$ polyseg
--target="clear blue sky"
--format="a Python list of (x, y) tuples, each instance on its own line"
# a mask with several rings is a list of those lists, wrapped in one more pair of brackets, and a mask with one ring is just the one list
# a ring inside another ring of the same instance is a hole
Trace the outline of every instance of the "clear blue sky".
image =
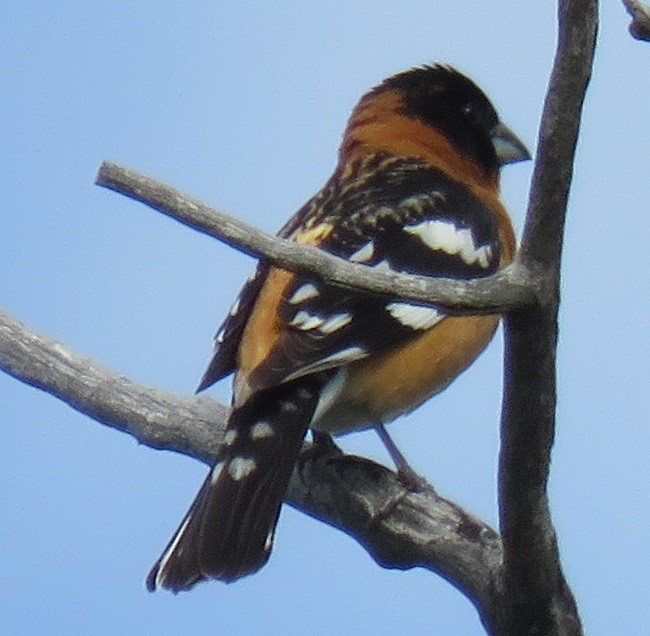
[[(92, 183), (100, 160), (112, 159), (143, 171), (272, 231), (328, 178), (347, 114), (362, 93), (390, 73), (433, 60), (448, 61), (473, 76), (493, 98), (506, 122), (533, 148), (555, 40), (555, 11), (552, 2), (388, 2), (279, 2), (198, 3), (155, 2), (11, 3), (0, 9), (1, 154), (0, 159), (0, 306), (46, 334), (140, 382), (190, 394), (208, 359), (212, 336), (253, 261)], [(175, 528), (207, 469), (187, 458), (138, 446), (130, 437), (102, 427), (43, 394), (0, 375), (0, 632), (10, 634), (297, 634), (482, 634), (473, 606), (445, 582), (423, 571), (395, 572), (379, 569), (352, 539), (286, 508), (272, 560), (262, 572), (235, 585), (204, 584), (188, 594), (145, 593), (143, 577)], [(647, 630), (650, 445), (648, 373), (648, 239), (649, 47), (629, 38), (626, 13), (617, 1), (605, 3), (595, 74), (587, 102), (566, 237), (559, 364), (559, 422), (550, 494), (565, 567), (590, 635), (641, 634)], [(495, 465), (498, 446), (501, 338), (449, 391), (391, 428), (410, 461), (445, 494), (496, 524)], [(503, 179), (504, 197), (521, 229), (531, 165), (509, 166)], [(371, 433), (344, 438), (345, 449), (388, 461)], [(227, 400), (227, 381), (213, 392)]]

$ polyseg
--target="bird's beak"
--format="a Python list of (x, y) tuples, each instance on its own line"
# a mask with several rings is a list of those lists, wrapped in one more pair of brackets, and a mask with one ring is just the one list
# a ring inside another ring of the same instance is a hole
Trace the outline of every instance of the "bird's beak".
[(531, 156), (526, 147), (515, 134), (515, 133), (500, 121), (491, 131), (491, 139), (500, 165), (508, 164), (531, 159)]

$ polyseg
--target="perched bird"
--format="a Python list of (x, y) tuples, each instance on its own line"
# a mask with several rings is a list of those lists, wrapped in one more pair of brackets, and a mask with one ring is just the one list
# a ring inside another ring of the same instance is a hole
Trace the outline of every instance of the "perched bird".
[[(447, 316), (443, 310), (397, 299), (386, 299), (326, 284), (310, 275), (295, 274), (261, 261), (241, 292), (215, 339), (215, 352), (198, 391), (234, 372), (232, 409), (220, 455), (179, 528), (147, 578), (148, 589), (186, 590), (201, 580), (214, 578), (228, 583), (257, 570), (268, 560), (281, 504), (307, 429), (333, 435), (376, 427), (386, 440), (384, 424), (410, 411), (446, 386), (478, 356), (492, 337), (500, 316)], [(499, 198), (500, 166), (530, 158), (525, 146), (499, 119), (487, 96), (468, 78), (444, 64), (415, 68), (389, 78), (363, 96), (353, 112), (344, 134), (335, 171), (324, 187), (289, 220), (278, 235), (376, 269), (464, 279), (488, 276), (513, 261), (516, 237), (507, 213)]]

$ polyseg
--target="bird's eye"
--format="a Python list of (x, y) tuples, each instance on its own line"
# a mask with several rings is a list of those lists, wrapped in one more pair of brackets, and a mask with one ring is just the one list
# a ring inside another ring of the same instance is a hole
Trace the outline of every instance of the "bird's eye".
[(465, 104), (462, 108), (462, 112), (467, 121), (472, 124), (478, 124), (480, 119), (480, 115), (478, 109), (475, 104), (471, 103)]

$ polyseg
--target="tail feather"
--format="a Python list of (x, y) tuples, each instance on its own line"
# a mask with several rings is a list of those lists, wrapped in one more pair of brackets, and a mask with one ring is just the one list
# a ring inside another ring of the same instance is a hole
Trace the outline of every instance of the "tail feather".
[(202, 516), (202, 511), (205, 507), (205, 502), (208, 497), (208, 490), (210, 483), (210, 476), (207, 477), (189, 510), (167, 546), (148, 574), (146, 581), (146, 586), (149, 592), (164, 587), (175, 592), (190, 588), (204, 578), (201, 574), (198, 561), (197, 542), (192, 540), (199, 531), (197, 522)]
[(198, 582), (210, 578), (230, 582), (256, 571), (266, 563), (270, 554), (274, 532), (283, 498), (305, 435), (318, 401), (320, 383), (312, 377), (299, 380), (262, 393), (231, 413), (220, 461), (213, 467), (178, 530), (148, 575), (146, 583), (148, 589), (166, 588), (175, 592), (188, 589)]

